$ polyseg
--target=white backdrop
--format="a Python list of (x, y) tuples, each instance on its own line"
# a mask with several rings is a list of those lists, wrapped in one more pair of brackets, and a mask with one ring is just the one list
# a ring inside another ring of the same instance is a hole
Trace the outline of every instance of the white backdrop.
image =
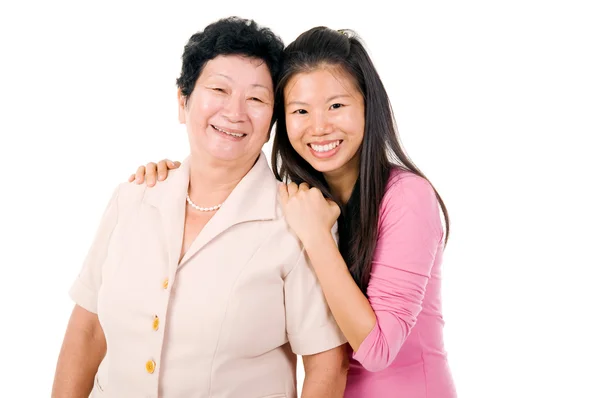
[(403, 143), (414, 161), (432, 180), (447, 203), (453, 223), (445, 258), (443, 290), (446, 346), (460, 398), (504, 397), (600, 397), (600, 388), (594, 380), (600, 372), (598, 260), (599, 222), (598, 163), (594, 142), (600, 132), (600, 14), (595, 1), (482, 1), (428, 2), (338, 1), (266, 2), (233, 0), (209, 2), (147, 1), (94, 2), (34, 1), (0, 5), (0, 191), (0, 258), (2, 281), (0, 285), (0, 397), (49, 397), (56, 360), (71, 307), (67, 293), (88, 248), (112, 189), (142, 163), (167, 157), (180, 160), (188, 153), (185, 129), (177, 123), (175, 79), (179, 74), (181, 52), (189, 36), (217, 18), (234, 14), (252, 18), (276, 31), (288, 43), (303, 31), (317, 25), (354, 29), (364, 38), (392, 99)]

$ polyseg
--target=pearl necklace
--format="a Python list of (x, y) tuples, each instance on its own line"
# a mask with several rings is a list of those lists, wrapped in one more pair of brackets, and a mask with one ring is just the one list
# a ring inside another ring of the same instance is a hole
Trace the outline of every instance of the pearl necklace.
[(188, 203), (195, 209), (199, 211), (206, 212), (214, 211), (219, 209), (222, 205), (223, 204), (219, 204), (215, 206), (209, 207), (201, 207), (195, 204), (191, 199), (188, 192), (186, 199)]

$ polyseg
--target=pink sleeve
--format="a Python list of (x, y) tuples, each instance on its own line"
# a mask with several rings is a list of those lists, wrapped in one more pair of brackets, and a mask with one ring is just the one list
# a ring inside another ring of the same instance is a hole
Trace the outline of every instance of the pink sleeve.
[(430, 274), (443, 233), (437, 200), (431, 185), (425, 180), (415, 175), (405, 175), (390, 186), (383, 199), (380, 213), (379, 232), (367, 293), (369, 300), (377, 319), (375, 326), (352, 357), (362, 364), (364, 368), (370, 371), (378, 371), (386, 368), (392, 363), (415, 323), (421, 307)]

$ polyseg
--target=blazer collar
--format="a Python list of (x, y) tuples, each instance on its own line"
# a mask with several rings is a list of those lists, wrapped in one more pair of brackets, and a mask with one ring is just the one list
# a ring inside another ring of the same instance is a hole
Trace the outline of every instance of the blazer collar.
[(154, 187), (146, 189), (143, 202), (158, 209), (165, 224), (167, 238), (170, 242), (169, 249), (169, 261), (171, 265), (181, 265), (213, 239), (234, 225), (245, 222), (260, 220), (271, 220), (277, 218), (278, 192), (278, 184), (268, 164), (265, 154), (261, 152), (259, 158), (251, 169), (242, 179), (223, 203), (222, 206), (205, 226), (180, 262), (179, 261), (183, 236), (186, 206), (186, 197), (188, 190), (190, 174), (190, 157), (186, 158), (178, 169), (171, 171), (168, 178)]

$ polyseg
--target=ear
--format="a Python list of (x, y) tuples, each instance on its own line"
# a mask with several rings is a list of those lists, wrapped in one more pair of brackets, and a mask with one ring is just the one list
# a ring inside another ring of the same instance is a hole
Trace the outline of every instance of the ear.
[(181, 124), (185, 124), (186, 122), (186, 102), (185, 104), (186, 97), (182, 94), (181, 89), (177, 89), (178, 115), (178, 119)]

